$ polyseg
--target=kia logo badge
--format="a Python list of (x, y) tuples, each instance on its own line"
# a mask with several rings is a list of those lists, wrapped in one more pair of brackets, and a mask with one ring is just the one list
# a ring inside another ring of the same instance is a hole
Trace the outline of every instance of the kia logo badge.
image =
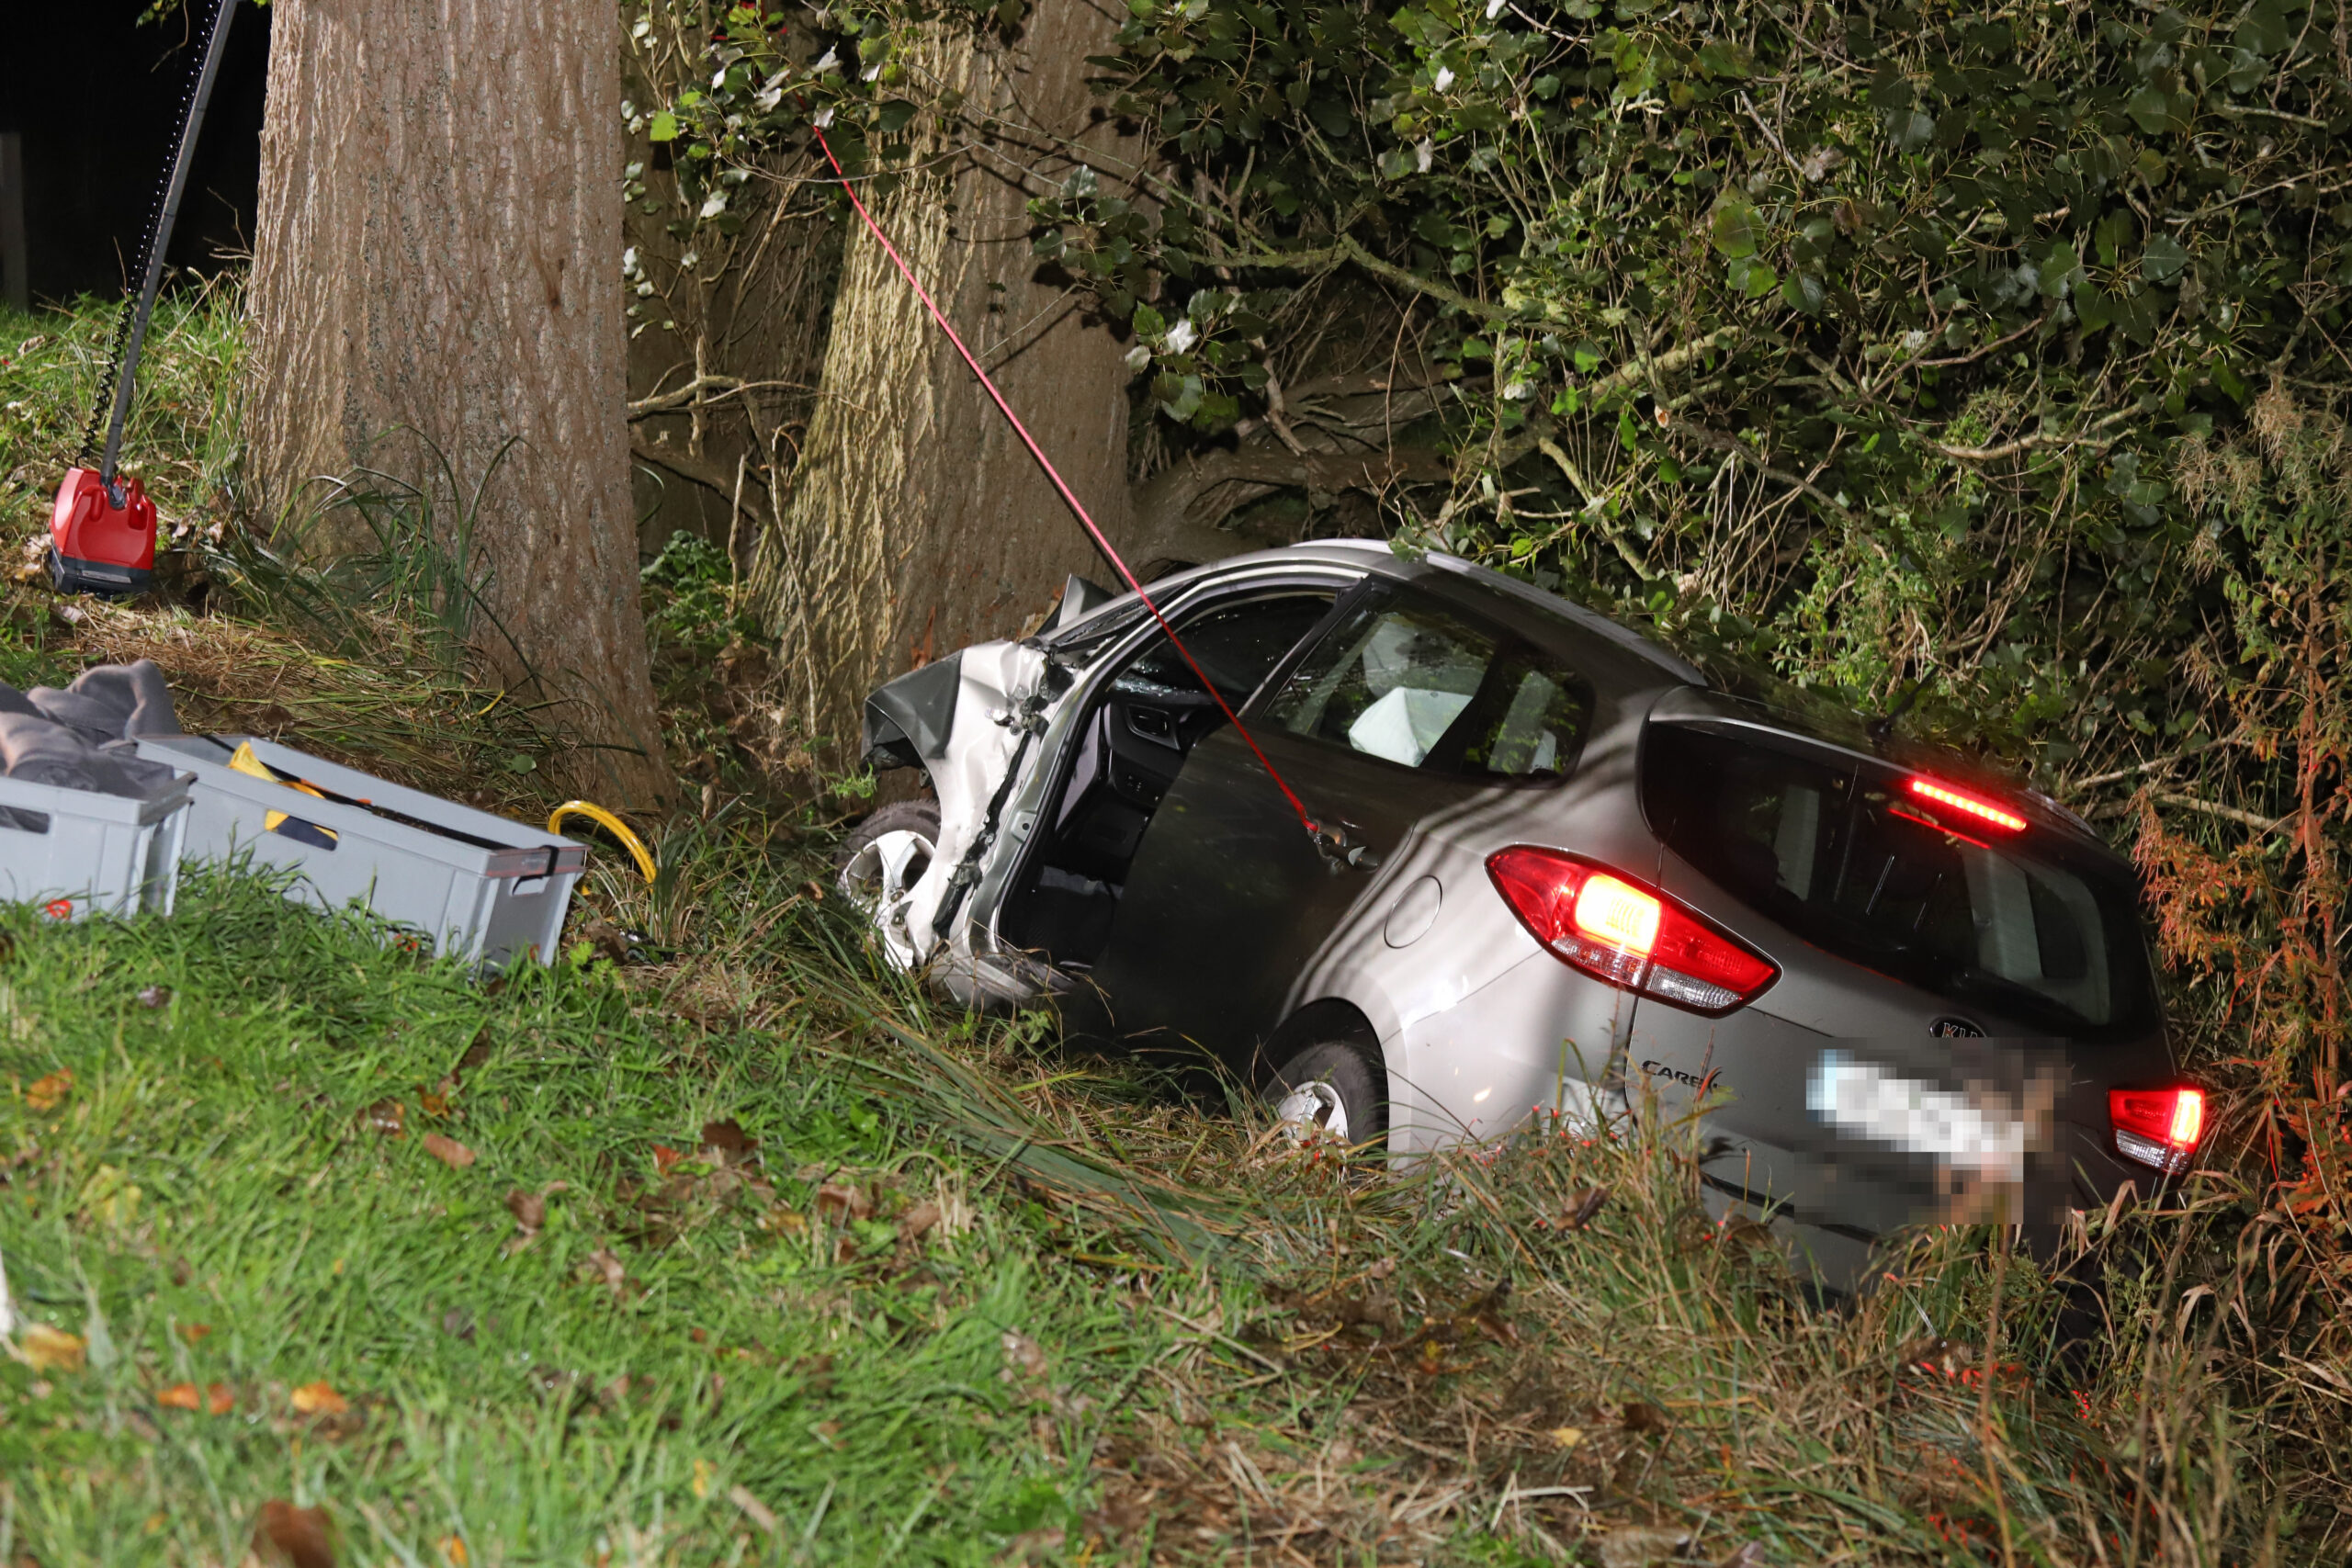
[(1982, 1029), (1971, 1021), (1958, 1017), (1945, 1017), (1935, 1020), (1930, 1028), (1931, 1036), (1940, 1038), (1981, 1038), (1984, 1035)]

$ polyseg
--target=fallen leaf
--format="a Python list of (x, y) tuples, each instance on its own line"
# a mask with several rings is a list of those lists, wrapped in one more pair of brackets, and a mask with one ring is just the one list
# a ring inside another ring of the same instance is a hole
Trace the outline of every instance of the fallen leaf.
[(188, 1324), (182, 1326), (180, 1330), (182, 1337), (193, 1346), (214, 1332), (209, 1325), (202, 1324)]
[(136, 999), (141, 1007), (152, 1010), (161, 1009), (169, 1003), (173, 996), (171, 988), (159, 985), (152, 985), (143, 988), (137, 993)]
[(750, 1162), (757, 1147), (757, 1141), (749, 1137), (733, 1119), (707, 1122), (702, 1128), (702, 1145), (707, 1150), (716, 1151), (725, 1163), (740, 1166)]
[(820, 1187), (815, 1202), (820, 1215), (836, 1221), (865, 1219), (871, 1215), (873, 1206), (870, 1195), (854, 1185), (829, 1182)]
[(1557, 1449), (1565, 1450), (1577, 1447), (1583, 1441), (1585, 1435), (1581, 1429), (1574, 1427), (1562, 1427), (1549, 1430), (1547, 1435)]
[(291, 1407), (299, 1414), (307, 1416), (322, 1415), (332, 1416), (345, 1414), (348, 1409), (348, 1402), (326, 1381), (322, 1380), (294, 1388), (290, 1395)]
[(477, 1158), (475, 1152), (466, 1145), (437, 1133), (427, 1133), (423, 1139), (423, 1145), (426, 1152), (454, 1168), (465, 1168), (473, 1165)]
[(1611, 1191), (1606, 1187), (1594, 1187), (1583, 1190), (1571, 1196), (1565, 1206), (1559, 1224), (1561, 1229), (1570, 1231), (1581, 1230), (1595, 1217), (1609, 1200)]
[(621, 1262), (609, 1249), (600, 1248), (583, 1259), (582, 1270), (593, 1270), (616, 1297), (622, 1293), (626, 1283), (626, 1271)]
[(594, 919), (581, 930), (581, 938), (593, 948), (596, 956), (608, 960), (616, 966), (628, 964), (630, 958), (630, 950), (627, 936), (619, 928), (606, 920)]
[(696, 1458), (693, 1462), (690, 1486), (694, 1495), (698, 1499), (707, 1499), (712, 1481), (717, 1469), (707, 1459)]
[(1662, 1436), (1671, 1430), (1672, 1422), (1666, 1413), (1656, 1405), (1644, 1402), (1634, 1402), (1623, 1407), (1622, 1423), (1624, 1429), (1630, 1432)]
[(207, 1386), (206, 1393), (208, 1413), (214, 1416), (223, 1416), (231, 1413), (234, 1403), (232, 1392), (226, 1383), (215, 1382)]
[(1015, 1381), (1015, 1371), (1032, 1379), (1043, 1378), (1048, 1371), (1047, 1358), (1036, 1341), (1014, 1330), (1006, 1330), (1001, 1337), (1001, 1342), (1007, 1364), (1001, 1375), (1006, 1382)]
[(1598, 1547), (1601, 1568), (1650, 1568), (1677, 1555), (1690, 1540), (1687, 1532), (1670, 1528), (1624, 1527), (1608, 1531), (1600, 1538)]
[(60, 1068), (38, 1079), (23, 1091), (24, 1100), (31, 1111), (44, 1113), (52, 1110), (67, 1097), (74, 1082), (71, 1070)]
[(419, 1085), (417, 1090), (421, 1111), (425, 1114), (435, 1119), (447, 1119), (451, 1113), (451, 1110), (446, 1092), (425, 1089)]
[(253, 1552), (272, 1568), (334, 1568), (332, 1524), (323, 1507), (298, 1508), (285, 1500), (270, 1500), (263, 1505), (253, 1540)]
[(936, 1201), (925, 1201), (915, 1205), (901, 1215), (898, 1223), (899, 1233), (902, 1241), (912, 1242), (918, 1240), (939, 1224), (943, 1216)]
[(391, 1137), (401, 1137), (404, 1128), (404, 1109), (398, 1100), (387, 1098), (372, 1103), (361, 1111), (357, 1119), (361, 1127)]
[(488, 1062), (492, 1054), (489, 1027), (485, 1024), (481, 1028), (449, 1077), (454, 1081), (461, 1078), (463, 1074), (475, 1070)]
[(116, 1228), (126, 1226), (134, 1219), (142, 1193), (141, 1189), (127, 1180), (124, 1172), (115, 1167), (101, 1164), (94, 1172), (83, 1190), (80, 1201), (92, 1219)]
[(469, 1562), (469, 1553), (462, 1539), (453, 1534), (443, 1539), (439, 1543), (439, 1549), (444, 1559), (453, 1568), (467, 1568)]
[(536, 1235), (544, 1224), (546, 1217), (546, 1201), (544, 1196), (518, 1189), (510, 1191), (503, 1201), (519, 1226), (526, 1235)]
[(37, 1371), (78, 1371), (85, 1364), (85, 1346), (82, 1337), (36, 1322), (24, 1325), (19, 1336), (18, 1348), (25, 1360)]
[(743, 1485), (738, 1483), (730, 1487), (728, 1497), (753, 1525), (772, 1535), (778, 1533), (780, 1528), (777, 1517)]
[(185, 1410), (194, 1412), (202, 1408), (202, 1394), (194, 1382), (179, 1382), (162, 1389), (156, 1395), (156, 1404), (164, 1408)]
[(685, 1157), (681, 1151), (658, 1144), (652, 1149), (658, 1174), (666, 1177)]

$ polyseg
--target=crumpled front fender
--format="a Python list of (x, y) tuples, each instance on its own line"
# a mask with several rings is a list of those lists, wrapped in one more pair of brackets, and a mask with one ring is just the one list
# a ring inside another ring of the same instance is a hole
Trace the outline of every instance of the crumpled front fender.
[[(995, 839), (995, 815), (1011, 793), (1008, 784), (1016, 767), (1034, 764), (1037, 749), (1023, 743), (1042, 730), (1047, 668), (1046, 655), (1035, 647), (1002, 641), (972, 645), (949, 660), (905, 676), (876, 692), (867, 704), (869, 745), (878, 732), (873, 722), (877, 705), (896, 733), (895, 743), (915, 750), (927, 769), (940, 806), (940, 836), (931, 865), (911, 888), (906, 908), (907, 931), (919, 962), (934, 958), (944, 946), (969, 953), (969, 896)], [(942, 700), (946, 678), (908, 686), (943, 666), (954, 671), (953, 707)]]

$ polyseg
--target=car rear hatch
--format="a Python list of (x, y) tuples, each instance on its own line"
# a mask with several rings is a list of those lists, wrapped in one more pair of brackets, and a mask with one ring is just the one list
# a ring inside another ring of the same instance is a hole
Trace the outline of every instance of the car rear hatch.
[(1877, 754), (1717, 694), (1686, 691), (1663, 700), (1645, 730), (1638, 776), (1644, 813), (1662, 844), (1660, 889), (1737, 934), (1781, 968), (1777, 979), (1745, 1007), (1713, 1019), (1646, 996), (1636, 1010), (1629, 1080), (1666, 1107), (1697, 1111), (1712, 1153), (1705, 1169), (1719, 1190), (1860, 1240), (1915, 1221), (1956, 1217), (1954, 1195), (2007, 1189), (2006, 1213), (2038, 1224), (2064, 1206), (2099, 1201), (2135, 1173), (2144, 1190), (2157, 1172), (2118, 1157), (2109, 1090), (2174, 1081), (2131, 867), (2078, 822), (2043, 800), (1974, 775), (1955, 761)]

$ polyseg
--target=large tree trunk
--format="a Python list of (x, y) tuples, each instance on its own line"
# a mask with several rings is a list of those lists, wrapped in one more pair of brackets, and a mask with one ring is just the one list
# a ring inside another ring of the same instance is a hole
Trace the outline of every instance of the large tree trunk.
[[(1012, 635), (1045, 609), (1069, 572), (1109, 575), (1078, 523), (862, 224), (849, 234), (817, 405), (784, 513), (765, 543), (758, 579), (782, 647), (793, 706), (815, 757), (836, 764), (852, 760), (860, 700), (877, 679), (974, 640)], [(1038, 275), (1024, 203), (1059, 185), (1077, 165), (1064, 141), (1092, 149), (1098, 165), (1118, 169), (1142, 149), (1099, 118), (1084, 57), (1108, 51), (1118, 17), (1091, 0), (1039, 0), (1012, 44), (974, 39), (968, 25), (937, 24), (909, 55), (908, 94), (935, 102), (946, 88), (962, 96), (961, 120), (918, 138), (910, 177), (871, 206), (883, 225), (1092, 514), (1115, 542), (1127, 536), (1127, 372), (1121, 342), (1085, 313), (1087, 296)], [(992, 120), (1003, 130), (974, 142), (967, 126)]]
[(277, 0), (263, 148), (262, 199), (250, 301), (248, 471), (261, 514), (280, 519), (302, 509), (311, 479), (368, 466), (406, 479), (433, 500), (444, 549), (479, 484), (469, 562), (489, 612), (474, 636), (506, 680), (537, 679), (556, 700), (555, 721), (584, 743), (574, 783), (640, 805), (668, 793), (639, 600), (637, 540), (630, 503), (622, 293), (617, 17), (608, 0)]

